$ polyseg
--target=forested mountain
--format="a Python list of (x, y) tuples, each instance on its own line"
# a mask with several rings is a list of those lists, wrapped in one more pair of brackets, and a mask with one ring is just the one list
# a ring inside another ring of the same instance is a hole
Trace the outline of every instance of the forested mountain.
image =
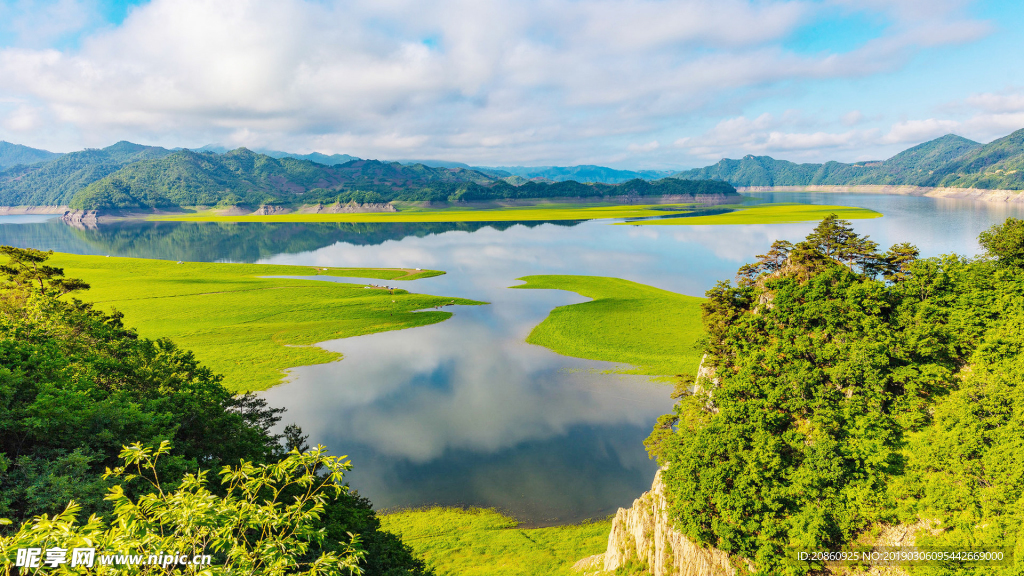
[(984, 146), (970, 150), (954, 159), (941, 168), (937, 169), (934, 177), (940, 186), (998, 189), (1024, 189), (1024, 128)]
[(850, 164), (837, 162), (799, 164), (766, 156), (747, 156), (739, 160), (724, 159), (711, 166), (677, 173), (674, 177), (698, 179), (720, 179), (737, 186), (875, 185), (904, 185), (998, 189), (1024, 189), (1024, 129), (985, 145), (951, 134), (908, 149), (884, 161), (863, 162)]
[(180, 150), (163, 158), (133, 163), (89, 185), (66, 200), (73, 208), (147, 208), (204, 205), (248, 205), (334, 202), (342, 191), (361, 191), (357, 201), (387, 201), (400, 192), (419, 189), (435, 184), (492, 184), (496, 180), (474, 171), (459, 169), (435, 169), (420, 165), (405, 166), (398, 163), (369, 160), (356, 160), (340, 165), (331, 166), (287, 157), (278, 159), (242, 148), (223, 154)]
[(28, 165), (48, 161), (60, 156), (60, 154), (17, 144), (13, 144), (5, 141), (0, 141), (0, 170), (19, 165)]
[(0, 205), (28, 205), (41, 206), (66, 204), (74, 194), (90, 184), (134, 162), (163, 157), (172, 153), (168, 150), (158, 147), (144, 146), (123, 141), (103, 149), (91, 149), (65, 154), (51, 161), (27, 166), (16, 166), (0, 173)]
[(648, 196), (658, 194), (736, 194), (729, 184), (674, 179), (652, 183), (636, 179), (622, 185), (531, 182), (516, 187), (501, 175), (460, 167), (442, 167), (358, 159), (332, 165), (288, 157), (276, 158), (242, 148), (221, 154), (212, 151), (170, 150), (122, 142), (108, 148), (70, 153), (51, 161), (30, 166), (19, 165), (0, 174), (0, 205), (67, 205), (76, 209), (149, 209), (188, 206), (257, 206), (269, 204), (376, 203), (397, 200), (424, 201), (471, 201), (555, 197)]

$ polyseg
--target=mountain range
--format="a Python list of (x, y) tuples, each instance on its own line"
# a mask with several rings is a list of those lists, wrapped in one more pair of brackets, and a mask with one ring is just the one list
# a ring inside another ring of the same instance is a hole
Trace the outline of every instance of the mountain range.
[(852, 163), (828, 162), (821, 164), (809, 163), (799, 164), (766, 156), (748, 155), (739, 160), (724, 159), (711, 166), (675, 173), (675, 177), (693, 179), (717, 179), (739, 186), (878, 185), (909, 185), (910, 186), (1024, 190), (1024, 128), (988, 144), (983, 144), (952, 134), (941, 137), (908, 149), (886, 160)]
[(1024, 190), (1024, 129), (989, 143), (983, 144), (952, 134), (913, 147), (883, 161), (857, 162), (795, 163), (766, 156), (748, 155), (738, 160), (724, 159), (711, 166), (676, 173), (618, 170), (597, 166), (553, 167), (470, 167), (461, 163), (433, 161), (406, 163), (359, 159), (348, 155), (298, 154), (270, 151), (261, 153), (242, 148), (228, 151), (212, 146), (204, 150), (170, 149), (121, 141), (106, 148), (58, 154), (0, 141), (0, 206), (69, 206), (80, 209), (151, 209), (155, 207), (356, 202), (482, 200), (491, 199), (670, 194), (732, 194), (732, 186), (890, 185)]
[(222, 153), (213, 151), (173, 150), (122, 142), (109, 147), (68, 153), (49, 161), (17, 165), (0, 172), (0, 206), (68, 206), (75, 209), (113, 209), (142, 210), (188, 206), (244, 206), (349, 203), (380, 203), (395, 200), (443, 202), (526, 198), (679, 195), (735, 195), (735, 189), (726, 183), (697, 180), (663, 179), (652, 183), (638, 178), (619, 185), (564, 182), (512, 181), (512, 177), (460, 167), (442, 167), (358, 159), (331, 165), (287, 156), (279, 158), (242, 148)]

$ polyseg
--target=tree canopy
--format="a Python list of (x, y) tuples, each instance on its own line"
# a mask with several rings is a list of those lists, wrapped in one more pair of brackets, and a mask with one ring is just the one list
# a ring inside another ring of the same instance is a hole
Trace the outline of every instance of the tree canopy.
[[(662, 418), (647, 444), (664, 466), (672, 514), (679, 528), (695, 540), (753, 560), (762, 574), (803, 573), (816, 567), (785, 562), (792, 549), (837, 548), (855, 541), (874, 525), (937, 519), (949, 527), (935, 540), (954, 545), (1015, 545), (1024, 514), (1012, 504), (1024, 496), (1024, 464), (1019, 423), (1023, 416), (1021, 350), (1024, 345), (1024, 269), (1006, 265), (1023, 243), (1011, 221), (983, 235), (990, 254), (976, 259), (954, 256), (920, 259), (915, 247), (901, 243), (884, 253), (842, 221), (828, 217), (801, 243), (776, 242), (757, 262), (741, 268), (737, 287), (724, 281), (708, 292), (703, 313), (708, 337), (702, 375), (669, 416)], [(934, 573), (960, 573), (947, 566)]]
[[(74, 500), (77, 514), (111, 518), (115, 504), (104, 496), (113, 485), (104, 470), (117, 467), (123, 447), (140, 443), (151, 447), (170, 441), (175, 451), (162, 455), (154, 465), (166, 491), (177, 489), (187, 475), (244, 461), (257, 467), (282, 461), (293, 447), (304, 447), (305, 439), (298, 425), (286, 428), (282, 436), (273, 432), (283, 413), (253, 394), (234, 396), (221, 385), (221, 377), (198, 363), (190, 352), (179, 349), (172, 341), (145, 339), (123, 324), (119, 313), (105, 313), (69, 293), (87, 289), (86, 283), (64, 277), (63, 270), (47, 265), (48, 252), (3, 246), (0, 251), (8, 260), (0, 269), (7, 279), (0, 287), (0, 517), (21, 522), (40, 515), (57, 513)], [(316, 523), (329, 535), (323, 544), (311, 544), (310, 554), (342, 551), (336, 544), (349, 532), (360, 534), (366, 556), (360, 563), (369, 575), (426, 575), (426, 568), (397, 537), (382, 530), (370, 502), (353, 491), (345, 491), (327, 503)], [(143, 498), (152, 487), (137, 480), (121, 483), (127, 498)], [(223, 489), (215, 484), (207, 489), (224, 497)]]

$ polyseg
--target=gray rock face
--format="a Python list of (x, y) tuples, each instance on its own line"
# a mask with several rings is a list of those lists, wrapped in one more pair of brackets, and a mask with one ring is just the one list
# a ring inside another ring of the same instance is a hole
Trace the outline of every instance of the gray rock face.
[[(614, 520), (607, 549), (603, 557), (603, 571), (611, 572), (630, 563), (646, 566), (652, 576), (732, 576), (748, 572), (750, 567), (741, 559), (730, 558), (729, 554), (720, 550), (699, 546), (674, 528), (668, 514), (668, 508), (662, 474), (659, 470), (650, 491), (637, 498), (630, 509), (619, 509)], [(738, 561), (740, 569), (734, 564)]]
[(66, 210), (60, 218), (61, 221), (73, 227), (81, 229), (97, 229), (98, 215), (96, 210)]
[(267, 215), (284, 214), (290, 212), (288, 209), (279, 206), (271, 205), (261, 205), (257, 210), (252, 213), (252, 215)]

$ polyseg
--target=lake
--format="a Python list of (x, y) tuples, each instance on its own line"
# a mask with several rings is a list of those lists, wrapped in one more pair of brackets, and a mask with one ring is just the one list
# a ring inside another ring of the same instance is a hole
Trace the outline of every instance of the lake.
[[(341, 267), (411, 267), (447, 270), (443, 276), (398, 284), (411, 291), (489, 301), (487, 306), (446, 308), (455, 315), (441, 324), (322, 343), (323, 347), (345, 355), (339, 362), (290, 370), (288, 382), (263, 393), (271, 404), (288, 408), (283, 424), (298, 423), (314, 443), (324, 443), (336, 454), (348, 454), (354, 466), (348, 481), (380, 509), (438, 504), (497, 507), (531, 525), (550, 525), (606, 516), (648, 490), (656, 468), (641, 446), (657, 417), (671, 410), (670, 387), (641, 377), (608, 373), (615, 365), (564, 357), (524, 342), (526, 336), (554, 307), (585, 300), (575, 294), (542, 290), (508, 290), (522, 276), (536, 274), (581, 274), (619, 277), (698, 297), (720, 280), (733, 278), (738, 267), (752, 260), (776, 239), (801, 240), (816, 223), (732, 226), (628, 226), (604, 222), (461, 224), (250, 224), (119, 222), (84, 230), (67, 226), (50, 217), (0, 217), (0, 243), (76, 253), (203, 261), (237, 261)], [(802, 202), (859, 206), (880, 211), (885, 217), (853, 222), (856, 229), (885, 247), (904, 241), (916, 244), (926, 257), (944, 253), (977, 254), (977, 233), (1009, 216), (1024, 217), (1024, 206), (925, 197), (799, 193), (749, 194), (765, 202)]]

